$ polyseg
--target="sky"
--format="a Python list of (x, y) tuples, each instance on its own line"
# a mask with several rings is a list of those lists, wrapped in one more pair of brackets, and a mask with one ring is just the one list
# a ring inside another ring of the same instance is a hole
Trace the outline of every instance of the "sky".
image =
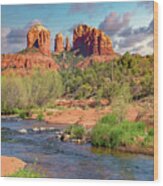
[(1, 5), (1, 53), (14, 53), (26, 48), (27, 44), (26, 37), (28, 31), (31, 26), (37, 23), (41, 23), (50, 31), (51, 35), (51, 50), (54, 51), (54, 38), (57, 33), (62, 32), (64, 38), (69, 37), (72, 43), (73, 30), (77, 25), (82, 24), (86, 24), (93, 27), (100, 29), (110, 36), (112, 41), (114, 50), (118, 53), (123, 54), (128, 51), (132, 53), (139, 53), (143, 55), (150, 54), (154, 53), (153, 52), (153, 1), (146, 1), (138, 2), (135, 1), (131, 2), (114, 2), (92, 3), (73, 3), (51, 4), (43, 4), (13, 5)]

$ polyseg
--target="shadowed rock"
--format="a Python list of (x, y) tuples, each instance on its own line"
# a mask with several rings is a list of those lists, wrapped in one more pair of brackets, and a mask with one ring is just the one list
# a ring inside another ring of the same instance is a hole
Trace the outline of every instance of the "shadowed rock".
[(84, 56), (97, 55), (113, 55), (114, 53), (112, 46), (112, 42), (109, 36), (108, 36), (102, 31), (98, 29), (90, 27), (86, 25), (79, 25), (78, 27), (74, 29), (73, 36), (73, 48), (74, 50), (78, 50), (78, 52)]

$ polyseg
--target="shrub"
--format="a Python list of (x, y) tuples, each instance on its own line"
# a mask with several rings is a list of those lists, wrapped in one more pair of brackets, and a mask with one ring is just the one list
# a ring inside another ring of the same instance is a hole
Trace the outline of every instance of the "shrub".
[(131, 102), (131, 98), (132, 98), (129, 85), (125, 83), (126, 84), (121, 85), (119, 84), (116, 88), (116, 89), (112, 95), (112, 104), (111, 102), (112, 108), (112, 112), (115, 116), (116, 115), (118, 121), (120, 122), (124, 120), (130, 103)]
[(11, 175), (8, 176), (10, 177), (14, 177), (29, 178), (40, 178), (45, 176), (33, 170), (27, 169), (22, 169), (18, 171), (19, 172), (14, 173)]
[(25, 87), (23, 83), (23, 81), (20, 77), (12, 76), (14, 77), (2, 76), (2, 86), (1, 90), (2, 96), (1, 102), (2, 106), (2, 113), (13, 113), (15, 108), (23, 108), (27, 106), (27, 97)]
[(37, 120), (39, 121), (43, 121), (44, 117), (43, 113), (42, 112), (37, 115)]
[(19, 113), (19, 117), (23, 119), (26, 119), (24, 118), (28, 117), (28, 113), (23, 111)]
[(153, 87), (154, 83), (153, 82), (153, 55), (149, 56), (132, 55), (127, 52), (127, 53), (120, 57), (109, 63), (100, 63), (93, 61), (91, 65), (86, 68), (81, 70), (82, 69), (75, 68), (73, 61), (68, 69), (61, 72), (64, 84), (65, 90), (65, 94), (73, 98), (81, 99), (87, 97), (93, 97), (97, 99), (104, 98), (110, 98), (112, 99), (115, 94), (122, 88), (123, 92), (125, 89), (126, 83), (129, 88), (133, 99), (139, 99), (153, 94), (154, 89)]
[(70, 134), (71, 138), (75, 138), (79, 139), (83, 138), (84, 134), (85, 134), (85, 130), (83, 126), (78, 124), (75, 124), (70, 126), (64, 131), (69, 134)]
[[(113, 122), (107, 122), (105, 118), (109, 118), (108, 121), (110, 121), (113, 116), (105, 116), (103, 120), (103, 117), (95, 126), (92, 130), (91, 137), (91, 141), (93, 145), (98, 146), (102, 146), (111, 148), (115, 148), (119, 146), (127, 146), (133, 144), (141, 145), (137, 139), (140, 137), (145, 138), (146, 134), (145, 129), (145, 124), (141, 122), (135, 122), (123, 121), (119, 123), (117, 123), (115, 122), (116, 120)], [(152, 133), (150, 132), (149, 132), (150, 134)]]
[(118, 121), (115, 115), (111, 114), (109, 115), (104, 116), (100, 119), (99, 123), (111, 125), (117, 124), (118, 122)]
[(48, 104), (52, 99), (54, 101), (57, 97), (61, 96), (63, 88), (62, 87), (62, 81), (61, 76), (57, 73), (49, 71), (41, 72), (39, 70), (35, 70), (31, 76), (23, 76), (25, 77), (15, 76), (10, 77), (8, 76), (3, 76), (2, 79), (2, 113), (13, 113), (15, 108), (20, 109), (30, 109), (34, 107), (41, 107)]

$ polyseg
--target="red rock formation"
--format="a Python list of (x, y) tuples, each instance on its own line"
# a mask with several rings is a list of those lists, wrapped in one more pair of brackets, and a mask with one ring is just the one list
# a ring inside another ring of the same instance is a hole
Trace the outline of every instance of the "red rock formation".
[(67, 38), (66, 36), (66, 44), (65, 49), (66, 51), (70, 51), (71, 50), (71, 46), (69, 40), (68, 36)]
[(55, 38), (55, 49), (54, 49), (56, 53), (59, 53), (64, 51), (64, 46), (63, 37), (62, 33), (58, 33)]
[(73, 36), (73, 49), (75, 50), (79, 50), (77, 51), (85, 56), (96, 55), (111, 55), (115, 54), (112, 47), (112, 43), (110, 37), (108, 36), (102, 31), (98, 29), (90, 27), (86, 25), (79, 25), (78, 27), (74, 29)]
[(40, 24), (36, 24), (30, 28), (27, 35), (27, 47), (30, 48), (34, 48), (32, 47), (38, 48), (40, 52), (46, 55), (50, 56), (50, 33), (45, 27)]
[(55, 62), (51, 57), (47, 56), (44, 55), (39, 52), (31, 53), (33, 52), (28, 52), (24, 54), (19, 53), (15, 54), (8, 54), (2, 55), (2, 64), (1, 66), (2, 70), (2, 74), (6, 74), (10, 71), (17, 71), (22, 72), (22, 74), (26, 73), (26, 72), (37, 68), (41, 69), (45, 69), (56, 70), (59, 68), (57, 64)]

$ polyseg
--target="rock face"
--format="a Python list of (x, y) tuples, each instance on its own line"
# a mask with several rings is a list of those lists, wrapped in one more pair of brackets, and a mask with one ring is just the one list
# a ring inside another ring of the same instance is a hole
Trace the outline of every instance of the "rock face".
[(95, 28), (90, 27), (86, 25), (79, 25), (78, 27), (74, 29), (73, 36), (73, 48), (74, 50), (78, 50), (78, 52), (85, 56), (96, 55), (113, 55), (114, 53), (112, 46), (112, 43), (110, 37), (108, 36), (102, 31)]
[(38, 48), (40, 52), (46, 55), (50, 56), (50, 33), (45, 27), (40, 24), (34, 24), (36, 25), (32, 26), (28, 32), (27, 37), (27, 47), (30, 48), (34, 48), (32, 47)]
[(65, 51), (70, 51), (71, 50), (71, 46), (69, 40), (69, 38), (67, 36), (66, 39)]
[(63, 37), (62, 33), (58, 33), (55, 38), (55, 47), (54, 51), (57, 53), (63, 52), (64, 50), (64, 44)]
[(50, 56), (46, 56), (42, 54), (39, 52), (31, 53), (33, 52), (28, 52), (24, 54), (19, 53), (15, 54), (8, 54), (2, 55), (2, 64), (1, 66), (2, 70), (2, 74), (10, 74), (11, 71), (14, 71), (19, 73), (23, 75), (32, 70), (37, 68), (38, 69), (43, 69), (43, 70), (47, 69), (52, 70), (56, 70), (59, 68), (57, 64), (55, 62)]

